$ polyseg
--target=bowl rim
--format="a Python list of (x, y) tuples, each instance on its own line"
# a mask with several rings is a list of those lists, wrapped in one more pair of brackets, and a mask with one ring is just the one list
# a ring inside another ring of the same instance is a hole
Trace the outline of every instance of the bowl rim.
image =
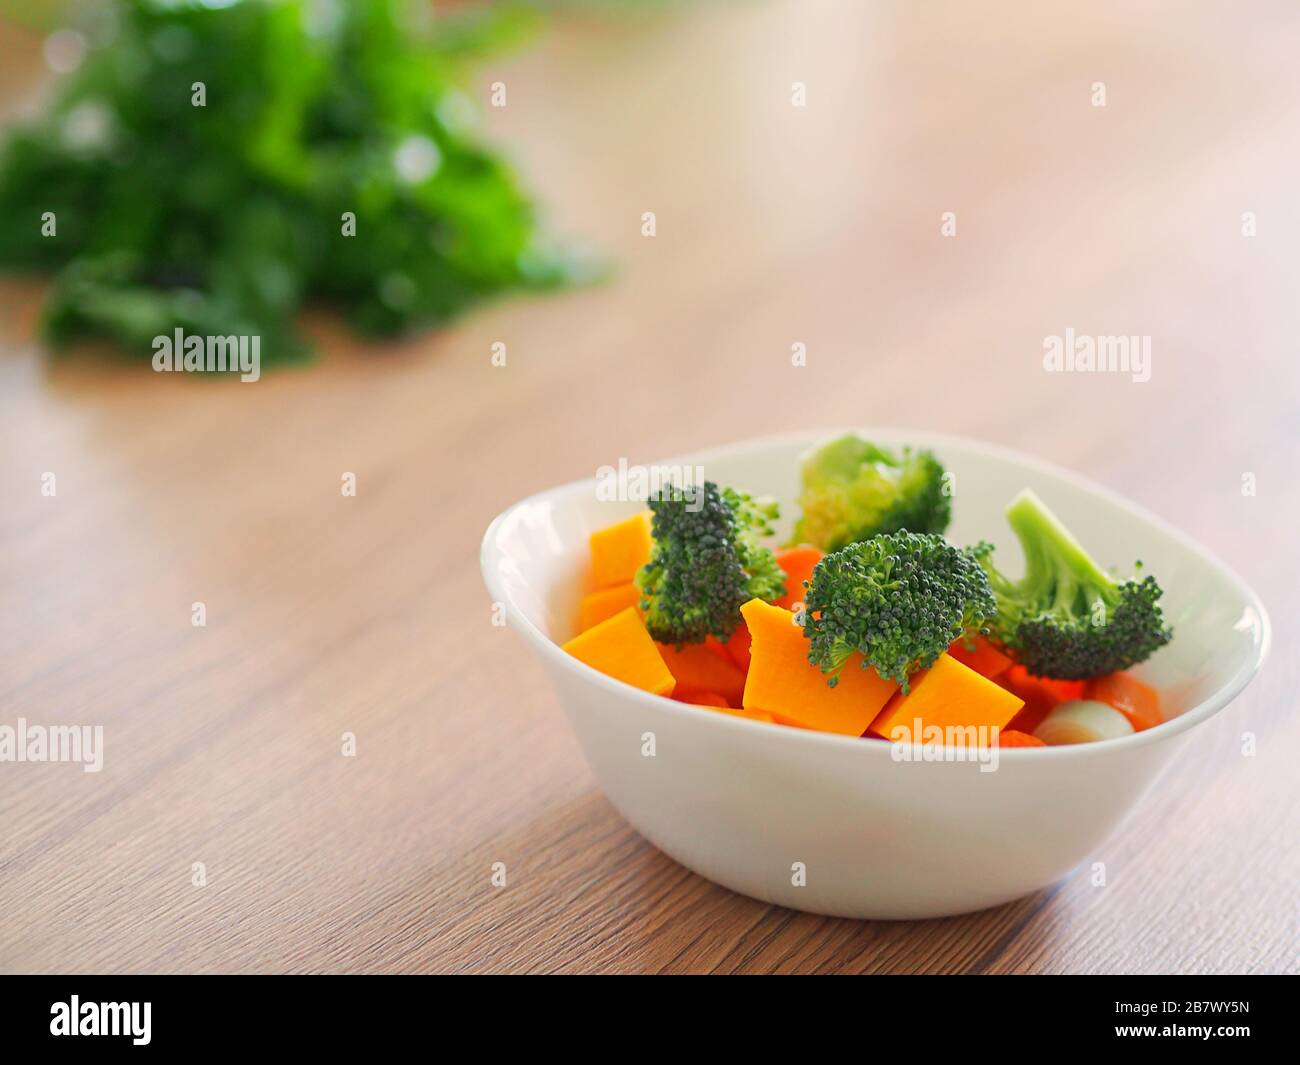
[[(1205, 722), (1233, 701), (1258, 673), (1271, 648), (1272, 628), (1267, 610), (1253, 588), (1218, 556), (1151, 511), (1079, 473), (1012, 448), (964, 436), (903, 428), (850, 426), (813, 428), (764, 435), (649, 462), (645, 465), (705, 464), (761, 448), (804, 443), (806, 447), (853, 431), (865, 437), (932, 447), (949, 446), (1004, 460), (1062, 478), (1074, 486), (1101, 497), (1138, 516), (1227, 576), (1255, 616), (1254, 653), (1221, 687), (1183, 713), (1152, 728), (1124, 736), (1087, 743), (1036, 748), (998, 748), (998, 759), (1102, 757), (1114, 751), (1162, 742)], [(608, 676), (569, 655), (530, 620), (504, 589), (497, 561), (505, 556), (497, 541), (501, 527), (517, 512), (537, 502), (558, 500), (592, 488), (594, 476), (557, 485), (520, 499), (497, 514), (486, 528), (480, 547), (480, 569), (491, 598), (505, 606), (507, 618), (542, 657), (612, 695), (631, 699), (652, 710), (687, 717), (709, 727), (771, 731), (772, 725), (730, 714), (710, 713), (706, 709), (642, 690)], [(864, 742), (864, 738), (793, 727), (782, 727), (783, 741), (865, 751), (862, 757), (891, 757), (895, 744), (890, 741)]]

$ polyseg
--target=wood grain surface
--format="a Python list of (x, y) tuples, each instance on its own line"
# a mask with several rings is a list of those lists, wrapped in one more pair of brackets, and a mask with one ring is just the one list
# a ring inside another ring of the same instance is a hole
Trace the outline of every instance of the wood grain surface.
[[(505, 80), (509, 105), (485, 116), (547, 205), (553, 229), (588, 242), (618, 265), (610, 283), (571, 295), (498, 303), (448, 330), (385, 346), (356, 341), (322, 311), (307, 323), (324, 357), (249, 385), (168, 376), (86, 351), (54, 357), (34, 338), (41, 284), (8, 280), (0, 290), (0, 722), (103, 724), (106, 765), (95, 775), (69, 765), (0, 764), (0, 967), (4, 971), (804, 972), (1296, 972), (1300, 928), (1296, 615), (1300, 366), (1300, 137), (1300, 9), (1289, 3), (926, 5), (761, 0), (561, 17), (538, 46), (481, 68), (478, 88)], [(641, 462), (752, 435), (825, 423), (921, 427), (996, 441), (1068, 466), (1142, 503), (1220, 554), (1266, 597), (1276, 629), (1272, 656), (1249, 691), (1198, 731), (1134, 819), (1101, 850), (1109, 884), (1094, 888), (1085, 869), (1050, 890), (986, 913), (920, 923), (863, 923), (807, 916), (740, 897), (690, 874), (636, 835), (601, 796), (538, 666), (512, 632), (492, 626), (476, 555), (487, 522), (516, 498), (624, 458)], [(1042, 339), (1065, 331), (1152, 337), (1152, 379), (1044, 373)], [(40, 91), (39, 40), (0, 23), (0, 89), (11, 112)], [(490, 365), (492, 342), (507, 343), (508, 366)], [(807, 83), (807, 107), (791, 106), (794, 81)], [(640, 236), (644, 211), (656, 212), (657, 236)], [(957, 236), (939, 234), (944, 211), (956, 212)], [(1241, 756), (1242, 733), (1257, 734), (1257, 756)], [(357, 497), (340, 495), (343, 473), (356, 473)], [(489, 882), (496, 861), (508, 866), (507, 888)], [(1242, 213), (1255, 212), (1258, 236), (1242, 236)], [(206, 603), (207, 627), (191, 625), (193, 602)], [(793, 343), (807, 345), (807, 367), (791, 366)], [(343, 733), (356, 734), (357, 756), (341, 756)], [(1092, 106), (1093, 82), (1106, 83), (1106, 107)]]

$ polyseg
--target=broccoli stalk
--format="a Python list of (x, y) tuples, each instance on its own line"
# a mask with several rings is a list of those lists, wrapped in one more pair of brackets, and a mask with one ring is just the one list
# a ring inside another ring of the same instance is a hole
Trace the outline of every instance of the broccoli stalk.
[(1162, 591), (1154, 577), (1118, 581), (1103, 571), (1067, 529), (1031, 490), (1025, 489), (1007, 507), (1006, 516), (1021, 545), (1025, 558), (1025, 576), (1018, 582), (1010, 581), (993, 566), (991, 545), (982, 544), (976, 552), (989, 577), (998, 605), (997, 616), (991, 624), (993, 634), (1031, 674), (1060, 679), (1083, 679), (1128, 668), (1144, 660), (1171, 639), (1172, 631), (1165, 625), (1159, 603)]
[(954, 547), (939, 535), (899, 532), (855, 543), (824, 557), (814, 569), (803, 616), (804, 635), (810, 640), (808, 658), (828, 676), (828, 684), (833, 687), (851, 654), (862, 652), (862, 668), (873, 667), (882, 678), (896, 680), (906, 692), (910, 673), (931, 666), (956, 638), (978, 631), (995, 610), (994, 594), (974, 551)]
[(951, 517), (951, 498), (945, 482), (945, 470), (931, 451), (905, 448), (897, 454), (849, 433), (822, 446), (803, 462), (801, 502), (802, 515), (795, 528), (792, 543), (806, 542), (828, 551), (881, 534), (907, 530), (916, 533), (943, 533)]
[(773, 533), (771, 522), (778, 516), (776, 503), (759, 502), (746, 495), (707, 481), (699, 489), (671, 486), (650, 500), (653, 546), (651, 559), (637, 574), (647, 629), (656, 641), (677, 645), (703, 642), (709, 635), (725, 642), (742, 622), (740, 606), (754, 598), (773, 601), (785, 595), (785, 575), (772, 552), (759, 539)]

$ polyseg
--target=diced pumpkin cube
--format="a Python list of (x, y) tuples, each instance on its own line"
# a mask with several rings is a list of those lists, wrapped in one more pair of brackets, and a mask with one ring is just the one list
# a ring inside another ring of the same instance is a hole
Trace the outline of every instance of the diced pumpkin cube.
[(894, 729), (905, 729), (912, 742), (923, 743), (924, 735), (913, 735), (916, 729), (981, 726), (1002, 728), (1015, 716), (1024, 703), (1019, 697), (964, 665), (948, 654), (942, 654), (929, 669), (914, 674), (909, 680), (910, 692), (905, 694), (900, 690), (870, 724), (870, 731), (886, 739), (898, 739)]
[(723, 696), (728, 705), (740, 705), (746, 677), (730, 661), (702, 644), (685, 645), (679, 649), (671, 645), (657, 644), (666, 665), (676, 680), (675, 692), (714, 692)]
[(564, 650), (598, 671), (638, 688), (657, 694), (667, 695), (673, 693), (675, 681), (636, 610), (628, 608), (575, 637), (562, 646)]
[(835, 687), (830, 687), (822, 671), (808, 661), (808, 642), (790, 611), (753, 599), (741, 608), (751, 640), (751, 661), (742, 698), (745, 709), (765, 711), (781, 722), (817, 730), (860, 737), (898, 686), (894, 682), (881, 679), (873, 669), (861, 669), (861, 655), (854, 655), (846, 664)]
[(629, 583), (593, 592), (583, 597), (580, 604), (579, 632), (584, 631), (630, 607), (636, 607), (640, 600), (641, 594), (635, 583)]
[(651, 553), (650, 515), (648, 511), (633, 516), (590, 535), (592, 563), (592, 587), (602, 589), (631, 582), (639, 569), (649, 561)]
[(983, 636), (975, 635), (970, 639), (971, 649), (966, 648), (967, 640), (961, 636), (950, 645), (948, 652), (955, 659), (986, 678), (992, 679), (1004, 673), (1013, 664), (1012, 659), (995, 646)]

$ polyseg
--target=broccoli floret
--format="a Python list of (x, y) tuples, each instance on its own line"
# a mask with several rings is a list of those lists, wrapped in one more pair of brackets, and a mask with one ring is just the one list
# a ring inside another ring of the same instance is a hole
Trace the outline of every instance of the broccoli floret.
[(1082, 679), (1126, 669), (1144, 660), (1172, 639), (1172, 630), (1165, 625), (1159, 601), (1163, 591), (1153, 576), (1119, 581), (1102, 571), (1080, 544), (1032, 491), (1025, 489), (1010, 504), (1005, 514), (1021, 545), (1026, 560), (1025, 576), (1018, 582), (1010, 581), (993, 566), (991, 545), (982, 544), (976, 552), (989, 577), (998, 604), (997, 617), (991, 621), (991, 632), (1031, 674), (1060, 679)]
[(785, 575), (771, 550), (761, 544), (759, 537), (773, 535), (771, 523), (779, 514), (775, 503), (756, 501), (748, 495), (706, 481), (698, 488), (669, 487), (648, 502), (653, 513), (651, 560), (638, 572), (637, 583), (643, 594), (641, 605), (650, 635), (659, 642), (679, 645), (702, 642), (711, 635), (725, 642), (741, 623), (740, 606), (754, 597), (774, 602), (785, 594)]
[(829, 552), (878, 534), (905, 531), (920, 533), (944, 533), (951, 518), (951, 499), (942, 465), (931, 451), (905, 448), (897, 454), (850, 433), (823, 446), (805, 460), (802, 471), (801, 517), (795, 528), (793, 543), (805, 542)]
[(907, 677), (914, 671), (931, 666), (956, 638), (979, 630), (996, 609), (990, 583), (973, 551), (956, 547), (938, 535), (897, 532), (854, 543), (824, 557), (815, 568), (806, 599), (803, 622), (805, 636), (810, 640), (808, 659), (828, 675), (828, 684), (834, 686), (847, 659), (855, 652), (863, 653), (862, 668), (873, 666), (882, 678), (895, 680), (907, 690)]

